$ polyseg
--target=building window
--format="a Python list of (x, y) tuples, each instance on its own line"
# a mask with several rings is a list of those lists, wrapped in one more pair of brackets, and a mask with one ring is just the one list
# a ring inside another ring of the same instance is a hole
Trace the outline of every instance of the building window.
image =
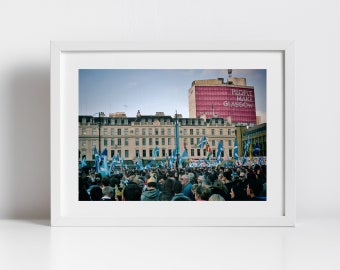
[(125, 146), (128, 146), (128, 138), (125, 138)]
[(111, 146), (114, 146), (114, 141), (115, 140), (111, 139)]
[(144, 128), (142, 128), (142, 135), (146, 135), (146, 129)]
[(149, 128), (148, 135), (152, 135), (152, 128)]
[(213, 153), (213, 157), (217, 156), (216, 155), (216, 150), (214, 148)]
[(152, 144), (152, 138), (149, 138), (149, 146), (153, 145)]
[(97, 135), (97, 128), (92, 128), (92, 135)]
[(190, 135), (193, 135), (193, 129), (190, 129)]
[(167, 134), (168, 132), (168, 136), (172, 135), (171, 134), (171, 129), (169, 127)]
[(128, 158), (129, 156), (129, 150), (125, 150), (125, 158)]
[(184, 129), (183, 131), (183, 135), (187, 135), (187, 129)]
[(121, 129), (118, 129), (117, 131), (117, 135), (121, 135)]
[(82, 135), (86, 135), (86, 128), (82, 128)]
[(158, 128), (156, 128), (155, 131), (155, 135), (158, 135)]
[(142, 150), (142, 156), (145, 157), (146, 157), (146, 150), (144, 150), (146, 149)]
[(159, 145), (159, 138), (155, 138), (155, 145)]
[(200, 139), (201, 138), (196, 138), (196, 145), (199, 145)]
[(106, 128), (104, 128), (104, 135), (108, 135), (108, 129)]
[(231, 130), (229, 128), (227, 132), (228, 132), (228, 135), (231, 135)]
[(115, 150), (111, 150), (111, 156), (112, 158), (115, 154)]
[(86, 147), (86, 141), (82, 141), (81, 145), (83, 146), (81, 147)]
[(202, 135), (205, 135), (205, 129), (202, 129)]
[(146, 144), (146, 138), (142, 138), (142, 145), (145, 146)]
[(121, 151), (122, 150), (118, 150), (118, 154), (120, 158), (122, 156)]
[(168, 145), (171, 145), (171, 138), (168, 138)]
[(108, 144), (108, 143), (107, 139), (104, 139), (104, 146), (107, 146)]
[(199, 135), (199, 129), (196, 129), (196, 135)]
[(136, 146), (139, 146), (139, 140), (140, 139), (136, 138), (135, 143)]
[(211, 129), (211, 135), (215, 135), (215, 130), (213, 129)]
[(228, 146), (232, 146), (232, 141), (230, 140), (228, 140)]
[(191, 149), (191, 156), (192, 156), (196, 155), (194, 153), (194, 149)]
[(128, 128), (125, 128), (124, 131), (124, 135), (127, 136), (128, 134)]
[(162, 138), (162, 145), (165, 145), (165, 138)]
[(223, 135), (223, 129), (221, 129), (220, 128), (219, 135)]
[(139, 152), (138, 148), (135, 152), (135, 156), (138, 157), (139, 153)]
[(201, 149), (197, 149), (197, 156), (200, 156), (201, 154)]
[(139, 136), (139, 128), (136, 128), (135, 131), (135, 135)]
[(212, 140), (212, 146), (215, 146), (215, 140)]
[(118, 146), (121, 146), (121, 139), (119, 137), (118, 142)]
[(165, 135), (165, 131), (163, 127), (161, 130), (161, 135), (165, 136), (163, 135)]
[(111, 128), (111, 134), (113, 137), (114, 133), (114, 128)]
[(153, 155), (153, 150), (151, 149), (149, 149), (149, 157), (152, 157)]
[(171, 157), (172, 155), (172, 150), (170, 149), (168, 149), (168, 156)]
[(193, 145), (194, 145), (194, 138), (190, 138), (190, 144)]
[(162, 149), (162, 155), (164, 158), (166, 151), (165, 149)]
[(233, 156), (232, 155), (232, 151), (233, 150), (229, 149), (229, 157)]

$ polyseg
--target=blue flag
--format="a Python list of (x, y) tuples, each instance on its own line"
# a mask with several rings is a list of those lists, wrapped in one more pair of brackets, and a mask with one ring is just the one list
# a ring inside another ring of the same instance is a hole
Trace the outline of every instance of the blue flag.
[(196, 146), (200, 148), (206, 147), (205, 146), (207, 142), (207, 140), (205, 136), (203, 136), (199, 142), (200, 143)]
[(257, 154), (258, 156), (261, 150), (259, 145), (257, 141), (256, 143), (253, 151), (253, 153), (256, 157)]
[(153, 156), (154, 158), (158, 156), (159, 154), (159, 148), (156, 146), (153, 151)]
[(221, 140), (218, 142), (217, 156), (220, 156), (221, 158), (221, 154), (224, 150), (223, 144)]
[(237, 160), (239, 159), (238, 150), (238, 146), (237, 141), (235, 136), (234, 143), (234, 159)]
[(83, 168), (87, 166), (86, 157), (85, 155), (84, 155), (81, 161), (81, 168)]
[(100, 172), (103, 177), (109, 175), (109, 171), (107, 159), (107, 149), (105, 148), (102, 152), (100, 156), (101, 160), (102, 160), (102, 164), (100, 168)]

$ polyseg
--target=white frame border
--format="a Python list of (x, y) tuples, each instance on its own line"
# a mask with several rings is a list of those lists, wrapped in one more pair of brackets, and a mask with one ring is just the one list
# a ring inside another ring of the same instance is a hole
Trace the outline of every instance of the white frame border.
[[(227, 41), (229, 42), (207, 43), (124, 43), (100, 42), (51, 42), (51, 86), (50, 101), (51, 107), (50, 116), (51, 124), (50, 128), (51, 150), (50, 156), (51, 168), (51, 225), (54, 226), (295, 226), (296, 213), (295, 198), (295, 152), (294, 139), (295, 135), (294, 120), (295, 111), (294, 86), (294, 44), (290, 41)], [(204, 218), (197, 219), (189, 218), (163, 219), (155, 217), (136, 221), (133, 217), (129, 218), (121, 219), (105, 217), (97, 219), (91, 218), (66, 217), (61, 215), (61, 200), (60, 174), (61, 164), (60, 160), (61, 144), (60, 131), (62, 126), (60, 114), (61, 112), (61, 101), (60, 97), (61, 87), (60, 74), (61, 76), (61, 54), (67, 52), (109, 52), (112, 51), (158, 51), (162, 52), (181, 51), (198, 51), (202, 52), (207, 51), (236, 51), (240, 52), (253, 51), (257, 52), (274, 51), (282, 51), (284, 58), (283, 62), (284, 78), (284, 98), (283, 102), (284, 114), (284, 120), (283, 124), (284, 134), (284, 188), (283, 192), (284, 202), (284, 216), (280, 217), (234, 218), (228, 218), (204, 220)]]

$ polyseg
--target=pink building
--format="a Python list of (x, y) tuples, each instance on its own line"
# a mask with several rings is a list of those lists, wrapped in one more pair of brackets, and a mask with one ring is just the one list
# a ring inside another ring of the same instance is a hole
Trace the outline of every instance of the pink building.
[(226, 84), (223, 78), (204, 80), (197, 80), (192, 83), (192, 87), (188, 90), (189, 98), (189, 118), (198, 118), (204, 115), (206, 118), (219, 117), (226, 119), (231, 116), (231, 123), (237, 123), (256, 124), (256, 116), (255, 95), (253, 86), (246, 86), (246, 78), (229, 78)]

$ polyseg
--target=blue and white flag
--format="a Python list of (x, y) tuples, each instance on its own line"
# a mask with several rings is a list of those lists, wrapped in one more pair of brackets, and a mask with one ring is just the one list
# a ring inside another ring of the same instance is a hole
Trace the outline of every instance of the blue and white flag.
[(218, 145), (217, 154), (217, 158), (219, 156), (221, 159), (221, 155), (223, 151), (224, 153), (224, 149), (223, 144), (221, 140), (219, 140)]
[(205, 147), (206, 143), (207, 143), (207, 139), (206, 136), (203, 136), (200, 140), (197, 146), (197, 147), (201, 148)]
[(153, 151), (153, 156), (154, 158), (158, 156), (159, 154), (159, 148), (156, 146)]
[(102, 152), (100, 156), (102, 161), (102, 164), (100, 168), (100, 172), (103, 177), (109, 175), (109, 171), (107, 159), (107, 149), (105, 148)]
[(183, 152), (179, 162), (179, 166), (181, 166), (184, 161), (190, 158), (189, 157), (187, 150), (186, 148)]
[(259, 154), (261, 150), (259, 145), (257, 141), (256, 144), (255, 144), (253, 152), (254, 156), (260, 155)]
[(234, 159), (237, 160), (239, 159), (238, 150), (238, 146), (237, 141), (235, 136), (234, 143)]
[(81, 168), (83, 168), (87, 166), (86, 158), (85, 154), (82, 158), (81, 163)]
[(142, 161), (141, 161), (139, 153), (138, 152), (138, 156), (136, 165), (136, 169), (139, 170), (143, 170), (143, 168)]

